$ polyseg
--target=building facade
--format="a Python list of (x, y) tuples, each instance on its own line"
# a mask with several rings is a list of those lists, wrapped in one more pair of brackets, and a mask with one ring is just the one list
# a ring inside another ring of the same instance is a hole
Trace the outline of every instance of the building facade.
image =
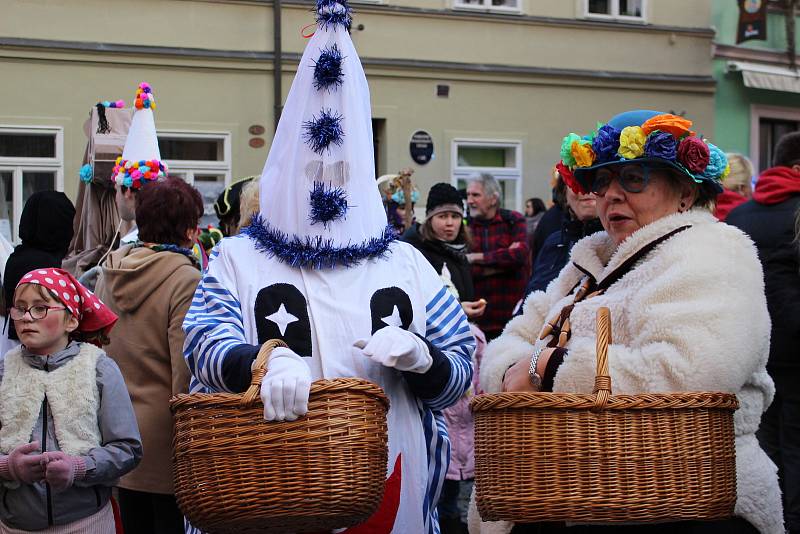
[[(695, 121), (697, 131), (710, 132), (714, 127), (714, 83), (712, 68), (711, 0), (389, 0), (351, 3), (355, 13), (352, 35), (370, 81), (377, 174), (411, 168), (423, 198), (431, 185), (442, 180), (458, 184), (476, 172), (489, 171), (502, 180), (505, 207), (520, 209), (528, 196), (548, 198), (551, 169), (557, 159), (561, 138), (570, 131), (583, 132), (622, 110), (644, 108), (684, 113)], [(0, 182), (6, 202), (0, 208), (11, 233), (25, 199), (33, 190), (55, 187), (74, 197), (86, 139), (82, 124), (97, 101), (125, 99), (129, 104), (139, 81), (150, 82), (158, 103), (156, 121), (164, 158), (173, 172), (200, 186), (208, 199), (232, 180), (261, 172), (275, 125), (276, 109), (288, 91), (298, 64), (313, 21), (312, 1), (202, 0), (81, 0), (0, 0), (0, 72), (4, 73), (0, 102)], [(417, 149), (433, 151), (429, 160), (411, 158), (414, 133)]]
[[(753, 161), (756, 172), (770, 167), (775, 143), (785, 133), (800, 130), (800, 72), (792, 67), (787, 48), (786, 16), (788, 3), (783, 0), (767, 2), (767, 40), (750, 40), (736, 45), (739, 10), (736, 2), (725, 0), (714, 0), (712, 17), (717, 31), (714, 47), (714, 76), (717, 82), (716, 113), (716, 142), (726, 151), (745, 154)], [(800, 43), (796, 43), (796, 53), (800, 57)]]

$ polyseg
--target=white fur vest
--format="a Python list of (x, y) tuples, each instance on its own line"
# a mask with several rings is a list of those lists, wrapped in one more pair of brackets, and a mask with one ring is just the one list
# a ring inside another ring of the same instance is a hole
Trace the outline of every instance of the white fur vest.
[(535, 349), (547, 343), (538, 339), (544, 323), (574, 299), (570, 293), (587, 271), (600, 281), (645, 245), (680, 227), (691, 226), (657, 246), (604, 294), (577, 303), (570, 316), (572, 336), (567, 345), (568, 354), (556, 374), (553, 391), (591, 393), (595, 377), (596, 312), (601, 305), (611, 309), (613, 344), (609, 346), (608, 359), (614, 394), (685, 391), (723, 391), (737, 394), (741, 407), (735, 413), (738, 500), (735, 512), (766, 534), (783, 534), (781, 502), (775, 467), (754, 438), (762, 415), (773, 399), (774, 387), (765, 367), (769, 351), (770, 319), (767, 311), (762, 270), (753, 242), (738, 229), (717, 221), (710, 213), (698, 209), (665, 217), (638, 230), (616, 248), (606, 232), (599, 232), (580, 241), (573, 248), (570, 262), (544, 292), (532, 293), (523, 306), (523, 314), (509, 322), (501, 336), (488, 345), (481, 367), (480, 382), (486, 392), (500, 391), (505, 370), (517, 361), (530, 358)]
[(4, 376), (0, 388), (0, 451), (6, 454), (19, 445), (30, 442), (32, 432), (41, 413), (42, 403), (46, 395), (49, 408), (53, 418), (56, 438), (60, 449), (71, 455), (82, 455), (101, 444), (101, 436), (97, 418), (99, 403), (99, 393), (96, 378), (96, 363), (103, 352), (91, 344), (83, 343), (78, 354), (62, 366), (49, 372), (32, 367), (23, 360), (21, 347), (15, 348), (6, 355)]

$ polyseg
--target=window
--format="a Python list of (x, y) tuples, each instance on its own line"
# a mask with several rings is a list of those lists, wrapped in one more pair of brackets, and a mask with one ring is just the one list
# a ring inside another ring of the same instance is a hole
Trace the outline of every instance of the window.
[(0, 125), (0, 235), (12, 242), (18, 242), (18, 224), (24, 204), (33, 193), (46, 190), (63, 190), (63, 129), (56, 127), (24, 127)]
[(752, 105), (750, 113), (750, 150), (749, 154), (756, 172), (760, 172), (772, 166), (775, 146), (781, 137), (789, 132), (800, 131), (800, 111), (794, 108), (785, 108), (774, 106)]
[(453, 182), (457, 188), (462, 189), (466, 188), (467, 181), (481, 173), (489, 173), (497, 179), (501, 188), (501, 207), (519, 211), (521, 207), (522, 166), (521, 161), (521, 143), (515, 141), (453, 140)]
[(211, 224), (217, 227), (218, 221), (213, 206), (218, 196), (231, 182), (231, 160), (230, 133), (163, 132), (159, 132), (158, 139), (161, 156), (168, 166), (170, 175), (180, 177), (196, 187), (202, 196), (204, 205), (204, 214), (199, 225), (204, 228)]
[(643, 21), (645, 17), (645, 0), (584, 0), (586, 16), (590, 18), (610, 18), (620, 20)]
[(758, 171), (760, 172), (768, 168), (773, 166), (773, 157), (775, 148), (779, 139), (788, 133), (800, 131), (800, 121), (783, 120), (761, 117), (759, 120), (759, 148)]
[(455, 8), (472, 9), (484, 11), (511, 12), (521, 12), (520, 4), (521, 0), (453, 0), (453, 7)]

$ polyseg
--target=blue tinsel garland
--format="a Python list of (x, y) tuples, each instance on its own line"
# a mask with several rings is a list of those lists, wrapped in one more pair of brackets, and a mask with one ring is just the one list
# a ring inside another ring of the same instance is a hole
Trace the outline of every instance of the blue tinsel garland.
[(361, 243), (342, 247), (334, 246), (331, 239), (292, 236), (273, 228), (258, 214), (253, 219), (250, 225), (241, 232), (253, 240), (257, 250), (277, 258), (292, 267), (300, 267), (320, 269), (331, 268), (339, 266), (350, 267), (365, 259), (385, 256), (390, 245), (396, 238), (393, 228), (387, 226), (380, 237), (372, 238)]
[(346, 0), (317, 0), (316, 19), (318, 27), (325, 29), (333, 28), (335, 30), (337, 26), (342, 25), (349, 33), (352, 23), (352, 10), (349, 6)]
[(320, 112), (319, 117), (313, 116), (311, 120), (303, 122), (303, 137), (305, 141), (314, 152), (320, 155), (333, 143), (338, 146), (342, 144), (344, 133), (341, 124), (343, 116), (339, 113), (330, 109), (324, 109)]
[(343, 83), (343, 78), (342, 63), (343, 57), (335, 42), (331, 48), (323, 48), (318, 59), (314, 64), (314, 87), (318, 90), (326, 89), (330, 91), (335, 89)]
[(321, 222), (327, 229), (327, 224), (332, 221), (342, 218), (345, 214), (348, 208), (346, 193), (344, 189), (337, 187), (327, 187), (323, 182), (314, 182), (312, 191), (310, 193), (310, 220), (314, 223)]

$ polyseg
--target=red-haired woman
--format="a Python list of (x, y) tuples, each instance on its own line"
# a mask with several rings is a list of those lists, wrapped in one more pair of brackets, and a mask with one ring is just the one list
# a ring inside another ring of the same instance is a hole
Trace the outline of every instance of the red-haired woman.
[(144, 456), (139, 466), (119, 481), (119, 493), (123, 524), (125, 532), (176, 533), (183, 532), (182, 518), (174, 497), (171, 458), (172, 421), (168, 401), (173, 394), (187, 392), (190, 374), (182, 353), (184, 335), (181, 327), (200, 277), (198, 263), (191, 250), (198, 233), (198, 222), (203, 212), (202, 200), (197, 190), (179, 178), (169, 178), (165, 181), (146, 184), (136, 195), (136, 220), (139, 231), (139, 241), (122, 247), (110, 255), (103, 265), (97, 288), (98, 295), (120, 317), (107, 351), (120, 367), (132, 399), (142, 437)]

